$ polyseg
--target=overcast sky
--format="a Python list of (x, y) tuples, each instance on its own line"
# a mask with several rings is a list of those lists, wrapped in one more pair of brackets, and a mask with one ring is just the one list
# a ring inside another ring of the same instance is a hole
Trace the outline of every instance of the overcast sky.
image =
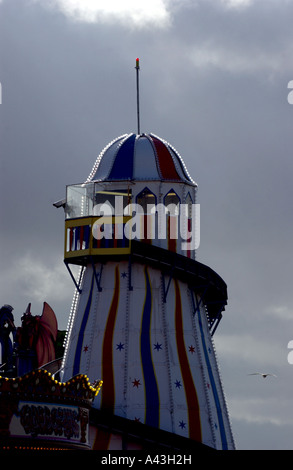
[[(288, 361), (288, 342), (293, 339), (293, 264), (292, 247), (293, 107), (288, 100), (288, 82), (293, 79), (293, 0), (106, 0), (1, 0), (0, 5), (0, 77), (2, 96), (0, 108), (1, 141), (0, 192), (0, 253), (1, 259), (0, 302), (14, 305), (15, 323), (20, 327), (20, 318), (30, 301), (33, 314), (41, 314), (43, 301), (47, 301), (55, 311), (60, 329), (66, 329), (74, 287), (63, 261), (64, 212), (53, 207), (53, 202), (64, 197), (66, 185), (85, 181), (97, 156), (107, 143), (122, 134), (136, 131), (135, 58), (140, 57), (140, 92), (141, 132), (153, 132), (171, 143), (181, 154), (192, 177), (198, 184), (198, 202), (201, 206), (201, 241), (197, 259), (217, 271), (228, 284), (228, 305), (214, 338), (237, 449), (293, 449), (293, 366)], [(278, 376), (265, 378), (247, 375), (257, 371), (271, 372)]]

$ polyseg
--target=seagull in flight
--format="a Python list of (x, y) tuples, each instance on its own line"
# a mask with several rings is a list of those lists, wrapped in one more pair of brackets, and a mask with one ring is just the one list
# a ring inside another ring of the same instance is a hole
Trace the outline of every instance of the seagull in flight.
[(252, 373), (247, 375), (260, 375), (264, 378), (266, 378), (268, 376), (278, 377), (274, 374), (266, 373), (255, 372), (257, 373)]

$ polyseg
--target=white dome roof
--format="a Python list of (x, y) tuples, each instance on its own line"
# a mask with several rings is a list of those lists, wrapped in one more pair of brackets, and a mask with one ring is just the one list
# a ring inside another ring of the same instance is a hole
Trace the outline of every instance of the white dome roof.
[(182, 182), (189, 184), (193, 186), (197, 186), (190, 176), (182, 159), (178, 152), (167, 142), (154, 134), (141, 134), (137, 135), (132, 133), (120, 136), (108, 144), (99, 155), (86, 182), (92, 181), (151, 180)]

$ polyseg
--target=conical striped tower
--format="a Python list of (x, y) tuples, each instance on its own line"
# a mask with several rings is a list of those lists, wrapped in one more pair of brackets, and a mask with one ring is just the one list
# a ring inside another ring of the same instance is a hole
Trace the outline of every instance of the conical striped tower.
[[(65, 263), (76, 286), (68, 326), (63, 364), (63, 381), (79, 373), (87, 374), (91, 382), (102, 378), (103, 385), (93, 407), (109, 417), (114, 416), (130, 422), (138, 422), (155, 432), (163, 432), (217, 449), (234, 449), (234, 443), (212, 338), (227, 302), (227, 285), (215, 271), (195, 260), (199, 219), (195, 204), (197, 186), (190, 176), (179, 153), (167, 142), (152, 134), (126, 134), (112, 141), (99, 155), (86, 182), (67, 187), (65, 233)], [(122, 448), (109, 432), (96, 437), (94, 448)], [(98, 212), (104, 203), (116, 210), (110, 215)], [(78, 275), (74, 266), (80, 266)]]

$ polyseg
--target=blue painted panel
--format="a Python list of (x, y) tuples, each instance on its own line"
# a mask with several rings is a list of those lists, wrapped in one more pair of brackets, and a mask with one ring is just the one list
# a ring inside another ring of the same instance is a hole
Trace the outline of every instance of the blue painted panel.
[(108, 179), (113, 180), (111, 179), (118, 180), (128, 180), (133, 178), (133, 162), (134, 154), (135, 134), (132, 134), (125, 140), (121, 146), (118, 151), (110, 173)]
[(134, 169), (134, 176), (135, 180), (156, 180), (161, 179), (157, 166), (155, 152), (151, 142), (147, 136), (140, 136), (136, 142), (135, 150)]

